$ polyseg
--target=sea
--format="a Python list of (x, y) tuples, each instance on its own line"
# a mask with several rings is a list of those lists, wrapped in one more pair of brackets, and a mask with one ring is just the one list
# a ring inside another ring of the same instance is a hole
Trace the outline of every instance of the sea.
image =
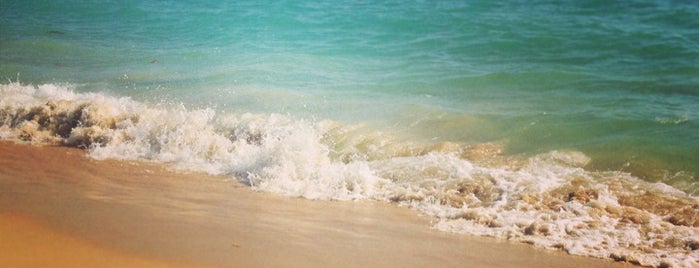
[(175, 170), (208, 172), (241, 182), (258, 191), (319, 200), (374, 200), (409, 207), (434, 220), (431, 228), (449, 232), (496, 237), (575, 254), (655, 266), (699, 267), (699, 2), (675, 0), (583, 1), (560, 0), (504, 1), (154, 1), (0, 0), (0, 141), (83, 148), (90, 158), (159, 162)]

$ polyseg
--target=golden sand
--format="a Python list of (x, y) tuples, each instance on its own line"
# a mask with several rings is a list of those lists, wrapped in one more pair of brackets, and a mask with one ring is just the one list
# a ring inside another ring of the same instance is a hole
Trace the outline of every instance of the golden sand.
[(99, 246), (90, 242), (52, 229), (24, 215), (13, 213), (1, 213), (0, 218), (0, 236), (2, 240), (0, 244), (0, 267), (194, 267), (181, 264), (143, 257)]
[(217, 267), (622, 267), (631, 265), (603, 260), (572, 256), (561, 252), (536, 249), (524, 244), (514, 244), (493, 239), (440, 232), (430, 229), (430, 218), (418, 216), (414, 211), (378, 202), (349, 202), (315, 201), (257, 193), (229, 178), (210, 176), (197, 173), (179, 173), (168, 171), (161, 165), (107, 160), (97, 161), (86, 158), (82, 150), (60, 147), (39, 147), (0, 143), (0, 267), (44, 267), (48, 266), (97, 267), (172, 266), (176, 264), (198, 264)]

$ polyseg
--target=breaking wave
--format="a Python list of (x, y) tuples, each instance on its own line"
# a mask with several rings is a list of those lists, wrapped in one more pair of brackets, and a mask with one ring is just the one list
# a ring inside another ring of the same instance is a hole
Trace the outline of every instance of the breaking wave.
[(256, 190), (314, 199), (350, 200), (371, 199), (408, 206), (436, 219), (435, 228), (445, 231), (488, 236), (523, 242), (546, 248), (563, 250), (571, 254), (613, 259), (642, 265), (693, 267), (699, 266), (699, 199), (664, 183), (649, 183), (622, 171), (592, 171), (584, 168), (593, 160), (581, 152), (559, 150), (532, 156), (511, 156), (502, 154), (502, 146), (498, 144), (463, 144), (446, 142), (429, 144), (403, 139), (399, 133), (381, 132), (360, 124), (348, 125), (330, 121), (308, 121), (277, 114), (218, 114), (214, 109), (190, 109), (181, 105), (150, 105), (101, 93), (75, 93), (67, 86), (49, 84), (34, 86), (15, 83), (0, 85), (0, 139), (42, 145), (58, 145), (84, 148), (90, 157), (97, 159), (147, 160), (165, 163), (176, 169), (202, 171), (213, 174), (226, 175), (241, 181)]

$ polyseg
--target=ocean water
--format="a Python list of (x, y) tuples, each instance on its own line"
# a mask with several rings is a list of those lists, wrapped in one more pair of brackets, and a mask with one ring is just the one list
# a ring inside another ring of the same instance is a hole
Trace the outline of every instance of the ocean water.
[(351, 1), (344, 3), (313, 1), (256, 1), (242, 4), (231, 1), (92, 1), (0, 1), (0, 138), (19, 142), (83, 147), (91, 157), (163, 162), (175, 169), (204, 171), (242, 181), (257, 190), (316, 199), (354, 200), (374, 199), (411, 207), (436, 219), (435, 229), (504, 238), (581, 255), (624, 260), (647, 265), (698, 266), (699, 257), (699, 177), (699, 4), (692, 1)]

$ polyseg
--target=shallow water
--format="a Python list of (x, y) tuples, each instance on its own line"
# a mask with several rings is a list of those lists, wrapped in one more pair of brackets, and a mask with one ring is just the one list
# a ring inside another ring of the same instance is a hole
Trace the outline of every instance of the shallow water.
[[(437, 229), (504, 237), (579, 254), (603, 257), (622, 254), (645, 264), (683, 262), (689, 266), (699, 258), (685, 246), (696, 240), (697, 178), (699, 155), (699, 45), (698, 4), (647, 0), (620, 4), (563, 2), (457, 3), (354, 2), (341, 5), (306, 2), (279, 2), (247, 4), (180, 2), (176, 4), (151, 1), (87, 4), (79, 2), (46, 3), (4, 1), (0, 8), (0, 77), (8, 81), (0, 85), (0, 135), (3, 139), (84, 147), (93, 158), (143, 159), (167, 163), (177, 169), (190, 169), (229, 175), (259, 190), (320, 199), (377, 199), (411, 206), (440, 219)], [(670, 237), (689, 237), (686, 243), (662, 242)]]

